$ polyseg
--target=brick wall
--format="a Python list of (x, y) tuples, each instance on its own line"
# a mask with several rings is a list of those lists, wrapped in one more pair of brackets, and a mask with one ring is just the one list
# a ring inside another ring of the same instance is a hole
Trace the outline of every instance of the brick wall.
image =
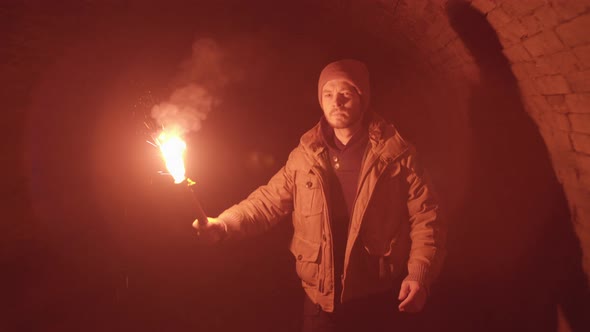
[(590, 0), (567, 1), (563, 0), (554, 1), (534, 0), (521, 1), (475, 0), (470, 4), (486, 15), (490, 23), (496, 30), (504, 49), (504, 53), (510, 62), (514, 75), (518, 79), (525, 107), (538, 126), (550, 153), (556, 174), (563, 186), (568, 199), (576, 231), (581, 241), (584, 255), (583, 263), (586, 273), (590, 276), (590, 32)]

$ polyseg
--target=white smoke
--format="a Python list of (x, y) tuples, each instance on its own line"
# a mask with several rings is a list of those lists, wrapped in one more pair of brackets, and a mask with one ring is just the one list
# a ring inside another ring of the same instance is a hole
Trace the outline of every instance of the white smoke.
[(197, 131), (202, 127), (202, 123), (215, 106), (219, 105), (219, 101), (212, 93), (217, 92), (231, 80), (230, 72), (225, 68), (224, 64), (226, 57), (222, 49), (213, 39), (201, 39), (194, 42), (192, 48), (192, 56), (181, 65), (181, 71), (177, 80), (184, 83), (183, 85), (172, 93), (168, 100), (152, 107), (151, 114), (155, 121), (167, 131), (172, 131), (177, 134), (183, 135), (191, 131)]
[(173, 130), (182, 135), (192, 131), (197, 131), (202, 127), (202, 123), (215, 108), (220, 105), (223, 92), (230, 84), (242, 81), (249, 77), (260, 77), (270, 68), (279, 61), (273, 46), (266, 42), (272, 38), (266, 38), (262, 36), (255, 38), (249, 35), (233, 36), (230, 40), (223, 40), (223, 46), (215, 40), (208, 38), (202, 38), (195, 41), (192, 46), (192, 55), (182, 63), (174, 85), (180, 87), (174, 91), (167, 100), (153, 107), (151, 114), (158, 124), (164, 127), (167, 131)]
[(152, 109), (152, 117), (166, 130), (182, 135), (190, 131), (198, 131), (201, 127), (202, 123), (207, 117), (216, 103), (214, 98), (204, 87), (194, 84), (189, 85), (174, 91), (168, 101), (155, 105)]

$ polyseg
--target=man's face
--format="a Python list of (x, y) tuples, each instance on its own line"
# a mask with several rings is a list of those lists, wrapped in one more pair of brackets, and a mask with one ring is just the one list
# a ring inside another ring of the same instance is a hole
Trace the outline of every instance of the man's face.
[(362, 106), (359, 94), (354, 86), (343, 80), (331, 80), (326, 83), (322, 89), (322, 107), (326, 119), (331, 126), (332, 127), (338, 129), (350, 128), (362, 119)]

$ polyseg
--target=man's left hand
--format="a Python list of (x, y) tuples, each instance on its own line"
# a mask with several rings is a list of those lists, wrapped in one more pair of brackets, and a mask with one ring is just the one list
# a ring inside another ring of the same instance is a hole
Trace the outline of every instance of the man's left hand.
[(418, 281), (404, 280), (401, 285), (398, 300), (402, 301), (398, 307), (399, 311), (413, 313), (420, 312), (423, 308), (426, 302), (427, 296), (427, 291), (425, 287), (421, 285)]

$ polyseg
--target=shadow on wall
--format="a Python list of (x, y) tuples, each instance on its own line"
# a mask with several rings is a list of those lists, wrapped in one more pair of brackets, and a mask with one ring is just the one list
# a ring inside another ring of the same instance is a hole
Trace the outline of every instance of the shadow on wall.
[(589, 312), (586, 280), (581, 267), (581, 252), (578, 239), (574, 233), (564, 192), (555, 176), (546, 147), (534, 123), (524, 110), (517, 82), (505, 57), (496, 34), (483, 15), (464, 2), (451, 2), (446, 9), (453, 28), (473, 55), (481, 73), (481, 82), (470, 90), (469, 123), (473, 132), (469, 183), (464, 208), (450, 215), (449, 254), (446, 266), (438, 286), (438, 294), (424, 314), (427, 324), (436, 323), (436, 329), (460, 331), (557, 331), (559, 306), (573, 331), (590, 331), (585, 315)]

